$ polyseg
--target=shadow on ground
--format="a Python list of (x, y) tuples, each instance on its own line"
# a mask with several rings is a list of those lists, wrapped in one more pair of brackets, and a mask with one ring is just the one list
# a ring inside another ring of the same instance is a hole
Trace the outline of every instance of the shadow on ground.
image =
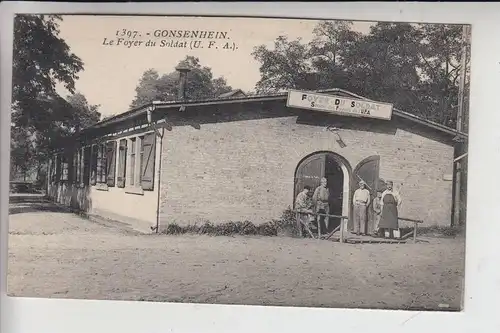
[(49, 212), (70, 213), (72, 213), (71, 212), (65, 209), (52, 205), (48, 204), (34, 203), (30, 203), (28, 204), (24, 204), (20, 205), (18, 204), (9, 208), (9, 215), (12, 215), (24, 213)]

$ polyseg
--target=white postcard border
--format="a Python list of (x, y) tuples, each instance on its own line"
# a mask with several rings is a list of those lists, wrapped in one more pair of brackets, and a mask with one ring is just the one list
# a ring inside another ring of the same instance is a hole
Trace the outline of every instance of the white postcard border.
[[(1, 221), (1, 332), (73, 332), (218, 332), (305, 332), (327, 330), (341, 330), (345, 332), (415, 332), (444, 330), (457, 333), (473, 331), (499, 331), (498, 301), (500, 294), (500, 266), (498, 260), (500, 245), (496, 237), (500, 234), (500, 214), (498, 210), (498, 187), (500, 176), (497, 166), (500, 162), (499, 135), (500, 114), (497, 105), (500, 82), (500, 47), (498, 14), (500, 3), (399, 3), (395, 2), (377, 3), (240, 3), (216, 3), (212, 2), (153, 4), (117, 3), (113, 4), (53, 3), (25, 3), (3, 2), (1, 6), (1, 119)], [(468, 210), (465, 308), (463, 313), (418, 312), (369, 310), (320, 309), (242, 306), (138, 303), (134, 302), (58, 300), (5, 297), (8, 222), (9, 134), (12, 61), (12, 17), (14, 13), (69, 13), (209, 15), (271, 16), (278, 17), (323, 18), (472, 24), (471, 99), (469, 159)]]

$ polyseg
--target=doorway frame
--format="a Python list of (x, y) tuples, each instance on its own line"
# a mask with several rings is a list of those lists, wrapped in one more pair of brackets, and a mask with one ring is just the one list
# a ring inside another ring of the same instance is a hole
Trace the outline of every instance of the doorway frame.
[[(298, 161), (295, 168), (293, 176), (294, 176), (293, 189), (292, 207), (295, 208), (295, 199), (298, 194), (296, 193), (297, 179), (297, 173), (302, 164), (307, 160), (312, 157), (316, 155), (330, 155), (335, 161), (339, 166), (343, 173), (343, 184), (342, 215), (347, 217), (349, 221), (353, 213), (351, 208), (352, 204), (352, 195), (351, 191), (352, 187), (352, 180), (353, 170), (349, 162), (346, 158), (339, 154), (332, 151), (324, 150), (320, 151), (316, 151), (307, 155)], [(345, 224), (348, 221), (344, 221)]]

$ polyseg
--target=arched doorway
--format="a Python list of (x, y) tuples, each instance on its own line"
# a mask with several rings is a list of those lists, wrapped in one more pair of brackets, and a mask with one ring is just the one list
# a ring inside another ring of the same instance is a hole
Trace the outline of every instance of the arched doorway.
[[(352, 197), (354, 195), (354, 191), (358, 188), (359, 181), (363, 180), (367, 185), (370, 192), (371, 198), (370, 204), (367, 209), (367, 220), (364, 228), (363, 233), (371, 234), (374, 230), (374, 218), (375, 218), (372, 207), (373, 200), (377, 194), (377, 191), (384, 189), (379, 176), (380, 164), (380, 156), (376, 155), (372, 155), (362, 160), (354, 169), (352, 173), (351, 187), (350, 192)], [(348, 224), (348, 230), (352, 231), (354, 226), (353, 219), (350, 217)], [(353, 217), (352, 213), (353, 207), (350, 207), (350, 216)]]
[[(294, 200), (300, 191), (306, 186), (311, 187), (313, 192), (320, 184), (321, 178), (325, 177), (327, 180), (327, 184), (330, 194), (329, 200), (330, 214), (341, 216), (348, 216), (350, 212), (350, 177), (351, 169), (349, 163), (341, 156), (331, 152), (317, 152), (308, 156), (298, 163), (295, 173)], [(336, 228), (341, 222), (340, 218), (330, 219), (327, 228), (322, 218), (321, 220), (322, 234), (330, 232)]]

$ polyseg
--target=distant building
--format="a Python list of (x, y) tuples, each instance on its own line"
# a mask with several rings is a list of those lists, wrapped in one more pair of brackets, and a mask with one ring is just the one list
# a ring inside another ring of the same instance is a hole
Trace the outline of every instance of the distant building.
[[(82, 132), (55, 152), (52, 160), (48, 193), (52, 199), (88, 212), (132, 224), (137, 228), (147, 230), (158, 225), (160, 229), (173, 222), (182, 225), (192, 224), (204, 219), (217, 223), (248, 220), (258, 224), (280, 216), (288, 206), (293, 206), (295, 196), (306, 185), (317, 186), (321, 177), (328, 178), (331, 196), (331, 213), (352, 217), (351, 200), (360, 176), (375, 191), (383, 180), (393, 180), (396, 188), (401, 187), (403, 201), (400, 216), (424, 220), (424, 225), (451, 225), (454, 161), (456, 141), (466, 140), (468, 135), (395, 109), (391, 120), (357, 118), (286, 107), (287, 94), (280, 94), (240, 98), (242, 92), (236, 92), (228, 98), (198, 101), (155, 102), (102, 121)], [(346, 91), (333, 89), (324, 92), (355, 99), (360, 97)]]
[(224, 98), (222, 99), (229, 98), (238, 98), (247, 97), (247, 96), (241, 89), (238, 89), (219, 95), (219, 98)]

